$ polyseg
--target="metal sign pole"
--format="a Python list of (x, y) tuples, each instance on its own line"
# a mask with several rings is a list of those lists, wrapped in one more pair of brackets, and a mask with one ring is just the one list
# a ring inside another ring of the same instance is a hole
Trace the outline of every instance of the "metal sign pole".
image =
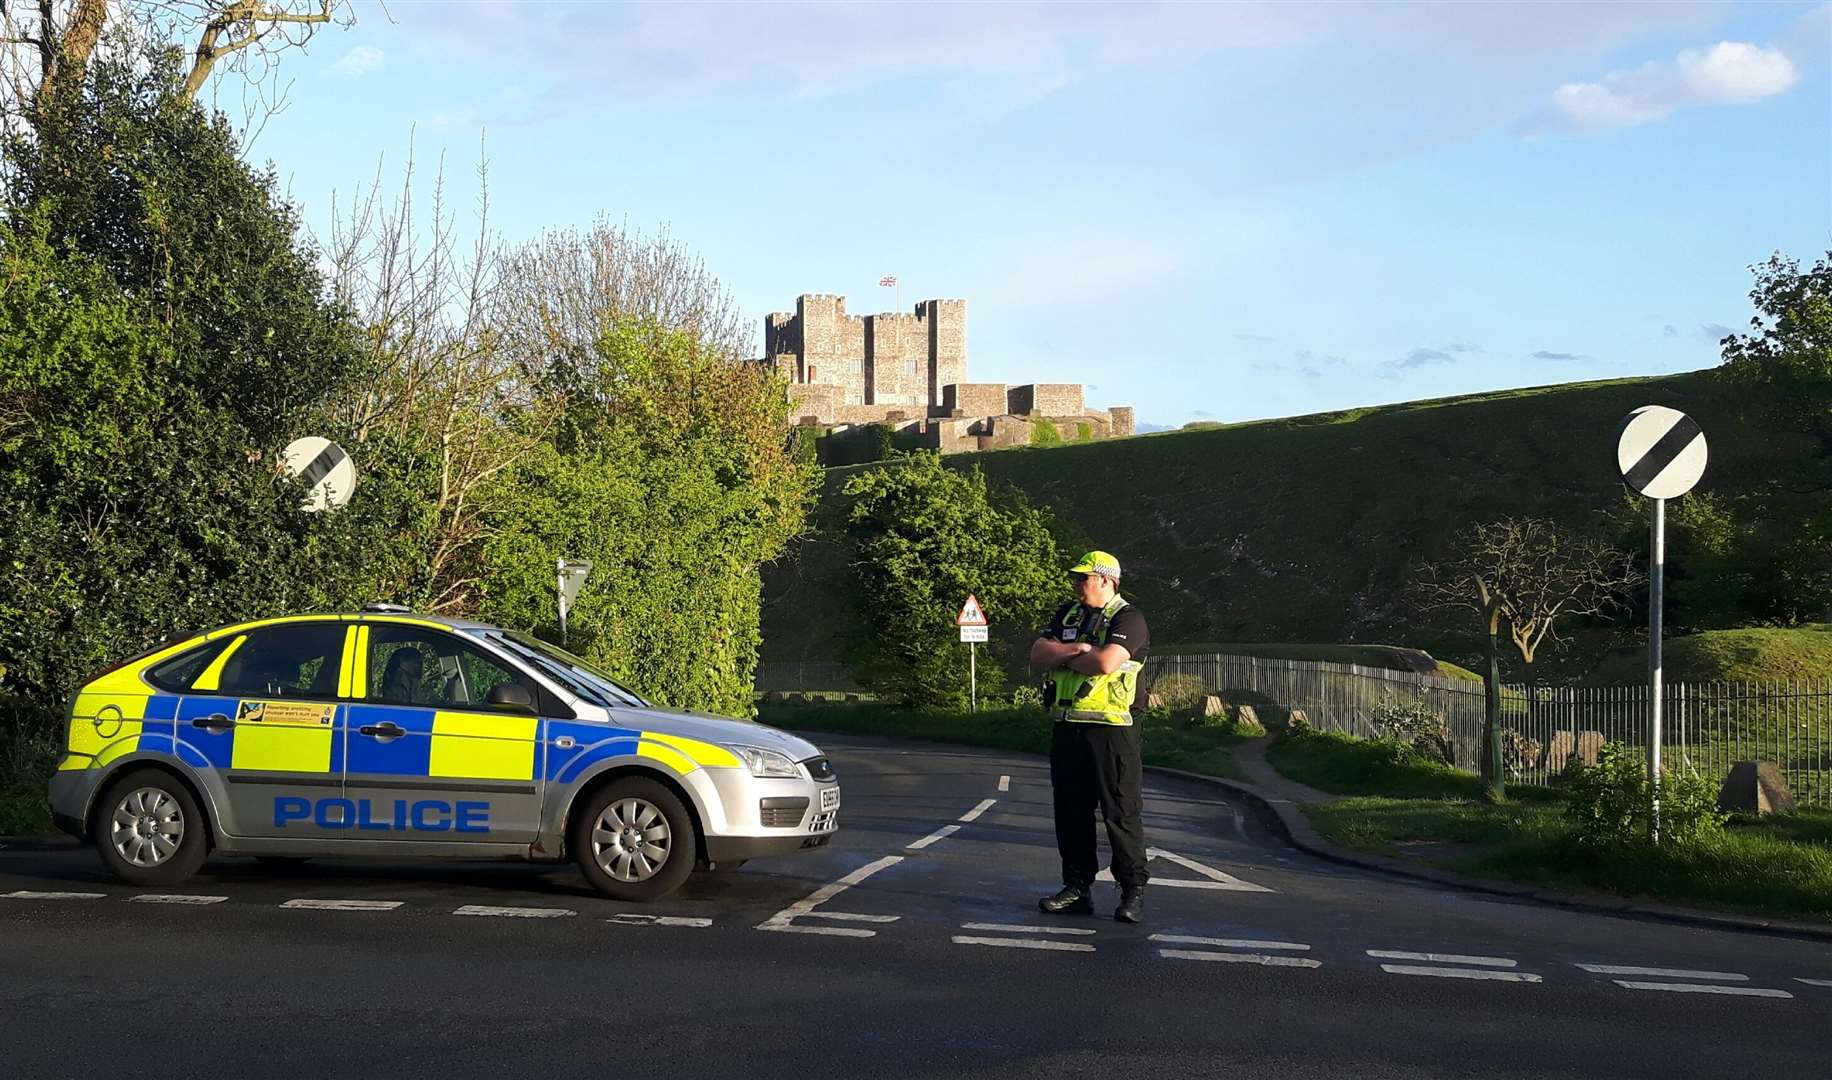
[(562, 647), (567, 646), (567, 626), (568, 606), (565, 588), (565, 560), (561, 558), (558, 562), (558, 568), (556, 580), (559, 620), (562, 639)]
[(977, 712), (977, 673), (976, 654), (977, 644), (969, 641), (970, 651), (970, 713)]
[(1651, 729), (1648, 760), (1651, 785), (1650, 840), (1659, 843), (1663, 685), (1662, 654), (1664, 583), (1664, 514), (1665, 499), (1657, 498), (1653, 500), (1653, 513), (1651, 530), (1649, 639), (1648, 666), (1650, 685)]

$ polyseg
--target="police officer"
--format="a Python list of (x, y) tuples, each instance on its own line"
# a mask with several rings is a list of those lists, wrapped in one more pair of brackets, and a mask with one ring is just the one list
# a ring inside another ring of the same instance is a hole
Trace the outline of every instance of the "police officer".
[(1031, 648), (1030, 663), (1050, 672), (1044, 698), (1054, 720), (1050, 755), (1057, 843), (1062, 862), (1063, 889), (1038, 903), (1044, 913), (1092, 913), (1091, 887), (1098, 869), (1094, 812), (1097, 806), (1105, 821), (1112, 858), (1111, 871), (1120, 888), (1120, 902), (1114, 914), (1118, 921), (1137, 923), (1142, 919), (1147, 855), (1141, 820), (1141, 740), (1131, 714), (1137, 679), (1150, 639), (1144, 615), (1119, 595), (1120, 564), (1113, 555), (1092, 550), (1069, 569), (1078, 599), (1061, 607)]

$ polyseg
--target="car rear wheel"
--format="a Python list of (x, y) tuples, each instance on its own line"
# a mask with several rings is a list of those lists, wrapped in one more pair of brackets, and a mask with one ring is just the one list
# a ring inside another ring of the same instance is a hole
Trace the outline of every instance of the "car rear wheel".
[(676, 890), (694, 869), (696, 843), (691, 819), (680, 799), (660, 782), (632, 775), (614, 781), (588, 799), (574, 818), (572, 846), (585, 877), (597, 890), (616, 900), (648, 903)]
[(186, 787), (164, 771), (145, 769), (129, 773), (110, 785), (103, 795), (94, 838), (103, 864), (117, 877), (133, 885), (173, 885), (187, 879), (201, 866), (207, 855), (207, 826), (197, 804)]

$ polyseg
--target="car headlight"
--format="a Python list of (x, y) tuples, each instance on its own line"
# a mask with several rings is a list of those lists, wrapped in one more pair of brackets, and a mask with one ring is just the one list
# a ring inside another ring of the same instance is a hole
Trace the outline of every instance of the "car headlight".
[(732, 745), (727, 747), (742, 759), (754, 777), (765, 778), (795, 778), (800, 776), (800, 771), (795, 761), (781, 752), (761, 747), (745, 745)]

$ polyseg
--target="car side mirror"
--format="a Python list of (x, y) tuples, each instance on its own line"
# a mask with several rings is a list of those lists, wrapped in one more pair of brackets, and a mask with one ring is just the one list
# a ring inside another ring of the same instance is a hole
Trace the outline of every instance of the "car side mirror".
[(534, 711), (533, 700), (527, 689), (518, 683), (506, 682), (493, 686), (486, 696), (486, 703), (492, 706), (521, 709), (530, 712)]

